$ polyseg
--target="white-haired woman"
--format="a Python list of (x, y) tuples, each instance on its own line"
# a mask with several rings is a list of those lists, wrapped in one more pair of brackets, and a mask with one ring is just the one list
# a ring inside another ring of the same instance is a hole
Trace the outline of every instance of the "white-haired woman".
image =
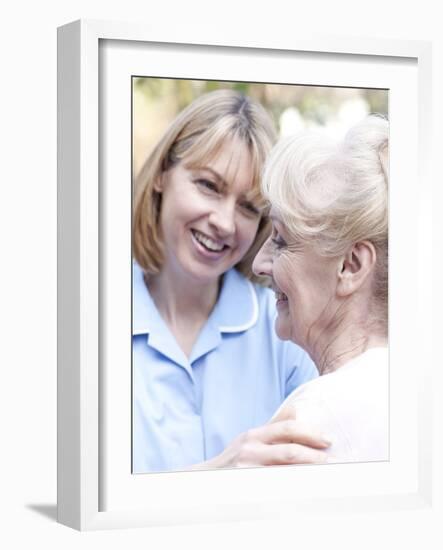
[(388, 460), (388, 130), (388, 121), (381, 117), (372, 115), (349, 131), (342, 142), (336, 143), (322, 136), (308, 133), (281, 141), (273, 150), (267, 163), (263, 180), (263, 190), (271, 204), (272, 234), (258, 254), (253, 265), (255, 273), (271, 277), (277, 300), (276, 332), (281, 339), (294, 341), (308, 351), (319, 369), (320, 377), (296, 389), (281, 406), (272, 420), (294, 417), (304, 427), (323, 430), (333, 441), (327, 452), (333, 462)]

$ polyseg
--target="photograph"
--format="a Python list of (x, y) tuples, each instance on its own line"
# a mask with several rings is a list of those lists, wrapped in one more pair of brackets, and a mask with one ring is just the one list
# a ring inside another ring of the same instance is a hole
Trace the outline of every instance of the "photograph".
[(140, 75), (132, 77), (132, 215), (131, 220), (132, 258), (132, 431), (131, 444), (132, 474), (337, 463), (389, 462), (388, 242), (389, 238), (389, 89), (162, 78)]

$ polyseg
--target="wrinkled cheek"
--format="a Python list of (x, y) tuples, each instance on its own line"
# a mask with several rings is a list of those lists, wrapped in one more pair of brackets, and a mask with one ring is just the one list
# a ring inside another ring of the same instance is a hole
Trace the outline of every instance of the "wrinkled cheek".
[(297, 278), (293, 258), (283, 253), (275, 264), (275, 281), (280, 290), (285, 293), (288, 299), (284, 308), (280, 308), (279, 315), (277, 319), (276, 326), (281, 334), (280, 338), (287, 340), (294, 340), (295, 323), (292, 317), (297, 311), (297, 305), (295, 283)]
[(274, 260), (273, 267), (273, 276), (276, 283), (279, 289), (283, 292), (290, 298), (294, 294), (293, 290), (294, 284), (294, 269), (290, 258), (286, 254), (282, 253), (279, 257)]

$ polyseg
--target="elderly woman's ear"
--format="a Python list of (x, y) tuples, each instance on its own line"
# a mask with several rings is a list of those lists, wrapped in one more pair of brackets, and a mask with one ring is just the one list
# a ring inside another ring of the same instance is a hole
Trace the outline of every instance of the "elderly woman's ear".
[(366, 285), (369, 290), (377, 258), (375, 246), (370, 241), (365, 240), (354, 244), (342, 258), (339, 266), (337, 292), (340, 297), (344, 297), (349, 296), (359, 289)]

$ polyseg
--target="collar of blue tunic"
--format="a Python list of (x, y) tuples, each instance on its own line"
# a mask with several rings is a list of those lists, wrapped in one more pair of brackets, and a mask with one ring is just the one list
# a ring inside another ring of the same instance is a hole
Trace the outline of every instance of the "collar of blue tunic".
[[(223, 283), (219, 299), (210, 316), (210, 321), (213, 326), (217, 326), (220, 332), (231, 333), (246, 331), (257, 323), (258, 315), (258, 301), (254, 285), (233, 268), (223, 276)], [(160, 321), (157, 309), (145, 285), (142, 270), (137, 263), (133, 261), (133, 335), (147, 334), (154, 330)]]

